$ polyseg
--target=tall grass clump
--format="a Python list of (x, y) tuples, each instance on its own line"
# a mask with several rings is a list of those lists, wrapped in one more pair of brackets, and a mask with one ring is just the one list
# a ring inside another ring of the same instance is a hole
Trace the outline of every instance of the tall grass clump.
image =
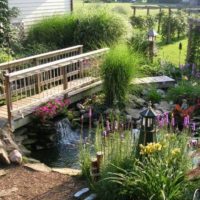
[(112, 106), (116, 105), (122, 108), (125, 103), (129, 88), (129, 85), (134, 75), (137, 71), (137, 65), (139, 61), (139, 59), (135, 53), (135, 55), (131, 54), (130, 50), (124, 45), (118, 45), (113, 48), (110, 51), (106, 56), (101, 69), (102, 70), (103, 86), (105, 95), (105, 99), (106, 103), (108, 106)]
[(74, 43), (74, 33), (77, 26), (77, 20), (78, 20), (76, 16), (72, 14), (73, 15), (68, 15), (54, 16), (44, 19), (37, 23), (32, 26), (28, 33), (27, 42), (30, 43), (36, 43), (45, 44), (47, 45), (52, 44), (57, 46), (57, 48), (61, 48), (75, 44)]
[(85, 50), (89, 50), (101, 47), (102, 44), (108, 46), (119, 40), (118, 39), (125, 33), (125, 24), (121, 17), (115, 14), (99, 8), (92, 11), (88, 13), (83, 10), (78, 13), (74, 13), (70, 15), (62, 15), (50, 17), (42, 20), (36, 24), (32, 26), (28, 33), (27, 42), (25, 43), (36, 43), (48, 45), (55, 45), (59, 48), (63, 48), (69, 46), (80, 44), (83, 44)]
[(85, 13), (79, 18), (79, 22), (74, 34), (76, 43), (83, 44), (86, 49), (90, 49), (97, 48), (101, 47), (103, 43), (103, 45), (109, 46), (118, 41), (120, 38), (125, 32), (125, 25), (123, 19), (119, 16), (115, 14), (104, 9), (104, 10), (99, 8), (89, 13)]

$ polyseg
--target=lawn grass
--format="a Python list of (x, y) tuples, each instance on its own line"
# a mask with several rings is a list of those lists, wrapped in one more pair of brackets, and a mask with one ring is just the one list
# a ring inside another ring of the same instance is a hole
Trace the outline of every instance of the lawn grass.
[[(185, 63), (187, 48), (187, 38), (182, 38), (179, 40), (173, 41), (173, 42), (169, 44), (165, 44), (164, 42), (161, 42), (161, 37), (158, 37), (157, 42), (158, 50), (158, 54), (156, 58), (157, 59), (166, 60), (175, 64), (178, 66), (179, 62), (179, 51), (178, 46), (179, 48), (179, 43), (181, 42), (183, 47), (181, 53), (180, 60), (180, 64), (184, 64)], [(117, 2), (113, 3), (105, 3), (101, 2), (97, 3), (83, 3), (83, 0), (75, 0), (74, 3), (74, 11), (79, 13), (81, 9), (84, 9), (88, 11), (95, 8), (100, 7), (104, 8), (108, 10), (108, 12), (116, 12), (122, 16), (125, 20), (129, 21), (130, 17), (133, 15), (133, 11), (131, 7), (133, 5), (140, 5), (142, 4), (134, 3), (121, 3)], [(140, 10), (142, 9), (137, 9), (136, 12), (136, 16), (141, 15), (146, 15), (147, 13), (146, 9)], [(150, 10), (150, 14), (152, 15), (156, 15), (159, 11), (159, 9), (157, 10)], [(132, 30), (128, 30), (128, 38), (131, 34)]]
[(162, 60), (166, 60), (171, 62), (176, 65), (179, 65), (179, 44), (181, 41), (182, 45), (182, 50), (180, 56), (180, 64), (185, 64), (185, 62), (187, 51), (187, 46), (188, 40), (185, 36), (185, 38), (181, 38), (180, 40), (173, 41), (172, 43), (168, 44), (163, 44), (163, 42), (159, 42), (157, 43), (158, 51), (158, 56), (156, 56)]

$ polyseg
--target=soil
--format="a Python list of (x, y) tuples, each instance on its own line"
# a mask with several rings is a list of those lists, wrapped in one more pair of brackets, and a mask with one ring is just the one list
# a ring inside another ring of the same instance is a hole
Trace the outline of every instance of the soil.
[[(43, 172), (38, 172), (27, 169), (21, 166), (17, 167), (14, 167), (6, 169), (7, 174), (3, 176), (0, 176), (0, 200), (72, 200), (75, 193), (85, 185), (85, 182), (78, 177), (72, 177), (54, 172), (45, 173)], [(8, 193), (6, 196), (1, 193)]]

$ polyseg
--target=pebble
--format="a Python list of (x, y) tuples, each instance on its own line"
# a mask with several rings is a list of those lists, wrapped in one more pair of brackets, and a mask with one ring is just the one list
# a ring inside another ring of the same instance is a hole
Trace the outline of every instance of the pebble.
[(93, 193), (93, 194), (90, 195), (83, 200), (92, 200), (96, 199), (97, 195)]
[(84, 188), (82, 189), (76, 193), (75, 192), (74, 197), (79, 199), (82, 195), (88, 192), (89, 192), (89, 188)]

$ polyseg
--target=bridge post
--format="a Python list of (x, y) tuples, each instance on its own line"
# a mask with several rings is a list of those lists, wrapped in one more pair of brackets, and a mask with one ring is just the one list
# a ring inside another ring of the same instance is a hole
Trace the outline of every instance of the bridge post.
[(63, 88), (65, 91), (68, 87), (68, 80), (67, 73), (66, 66), (64, 66), (62, 67), (63, 81)]
[(11, 90), (11, 86), (9, 78), (9, 76), (8, 72), (4, 75), (5, 77), (5, 83), (6, 99), (7, 110), (8, 116), (8, 121), (11, 128), (12, 126), (12, 112), (11, 114), (12, 106), (12, 97)]
[[(81, 60), (79, 62), (79, 66), (80, 74), (79, 75), (81, 79), (83, 76), (83, 61)], [(82, 54), (83, 52), (83, 47), (80, 47), (79, 53)]]
[[(36, 74), (35, 76), (35, 80), (36, 92), (38, 95), (41, 91), (40, 77), (40, 74)], [(40, 65), (40, 63), (38, 59), (36, 59), (38, 58), (34, 59), (34, 65), (36, 66)]]

